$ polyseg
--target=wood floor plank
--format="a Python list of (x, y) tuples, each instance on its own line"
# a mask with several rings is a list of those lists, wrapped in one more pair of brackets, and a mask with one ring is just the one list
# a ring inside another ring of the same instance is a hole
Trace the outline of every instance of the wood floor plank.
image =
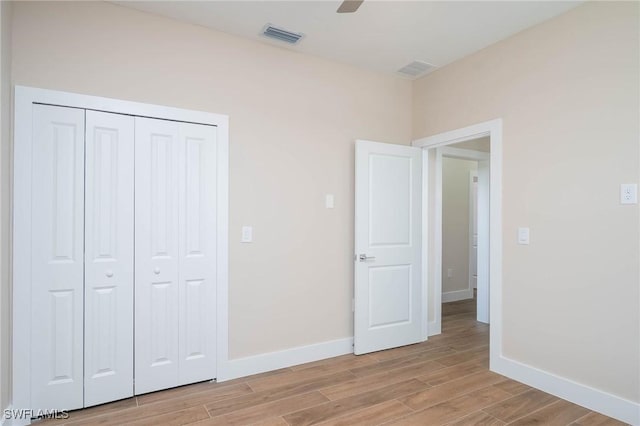
[(229, 394), (235, 395), (234, 390), (252, 391), (244, 382), (231, 383), (227, 382), (219, 383), (207, 381), (190, 385), (182, 386), (165, 390), (149, 393), (137, 396), (138, 405), (143, 405), (161, 401), (168, 401), (176, 398), (189, 397), (202, 392), (208, 392), (212, 394), (218, 393), (222, 395)]
[(319, 405), (328, 401), (328, 399), (316, 391), (279, 400), (258, 406), (250, 407), (224, 415), (212, 418), (209, 420), (200, 424), (204, 425), (246, 425), (261, 421), (266, 417), (278, 417), (302, 409)]
[(446, 341), (446, 345), (451, 348), (459, 352), (466, 351), (478, 348), (489, 345), (489, 333), (482, 331), (480, 332), (470, 332), (468, 336), (463, 337), (454, 339), (450, 339)]
[[(156, 416), (168, 413), (174, 411), (179, 411), (198, 406), (225, 400), (243, 395), (250, 395), (254, 392), (246, 385), (241, 383), (232, 386), (228, 386), (205, 392), (199, 392), (190, 396), (184, 396), (166, 401), (160, 401), (120, 411), (115, 416), (115, 413), (102, 414), (96, 417), (91, 417), (92, 424), (101, 425), (119, 425), (136, 421), (144, 418)], [(70, 421), (65, 424), (72, 425), (82, 425), (86, 424), (84, 419), (77, 421)]]
[(626, 426), (626, 423), (621, 422), (615, 419), (610, 418), (601, 414), (593, 412), (591, 412), (583, 417), (571, 423), (571, 426)]
[(428, 385), (415, 379), (412, 379), (407, 381), (396, 384), (390, 385), (380, 389), (356, 395), (351, 397), (329, 402), (318, 406), (303, 410), (284, 416), (284, 418), (291, 426), (309, 425), (327, 421), (386, 401), (396, 399), (419, 391)]
[(485, 333), (489, 333), (489, 329), (488, 325), (477, 323), (474, 325), (468, 325), (468, 323), (475, 323), (475, 319), (466, 319), (462, 318), (457, 321), (464, 321), (469, 322), (466, 324), (462, 323), (451, 325), (442, 324), (442, 334), (446, 336), (452, 336), (459, 333), (463, 333), (469, 335), (482, 332)]
[(313, 378), (292, 384), (279, 387), (234, 398), (207, 404), (206, 407), (212, 417), (228, 413), (250, 407), (263, 404), (309, 392), (317, 390), (345, 381), (350, 380), (356, 377), (348, 371), (344, 371), (338, 373), (317, 378)]
[(487, 347), (488, 349), (489, 343), (489, 337), (484, 337), (483, 335), (482, 339), (471, 339), (466, 342), (454, 345), (450, 345), (451, 348), (457, 351), (466, 351), (483, 347)]
[(448, 344), (453, 349), (459, 351), (464, 351), (489, 345), (489, 332), (480, 332), (476, 335)]
[(439, 369), (423, 375), (416, 374), (418, 379), (433, 386), (436, 386), (471, 374), (486, 370), (485, 367), (475, 362), (468, 362), (459, 364), (449, 367)]
[(359, 411), (334, 419), (319, 424), (323, 426), (340, 426), (363, 425), (375, 425), (384, 423), (390, 420), (404, 416), (413, 412), (410, 408), (396, 400), (390, 400), (377, 405), (371, 406)]
[(281, 417), (276, 417), (267, 419), (254, 423), (253, 423), (249, 426), (289, 426), (287, 422)]
[(76, 422), (81, 420), (106, 414), (115, 414), (127, 409), (137, 407), (136, 397), (125, 399), (80, 410), (74, 410), (69, 412), (69, 418), (65, 419), (49, 419), (45, 421), (48, 426), (54, 426), (64, 424), (71, 422)]
[[(208, 411), (203, 406), (197, 406), (184, 410), (172, 412), (157, 416), (150, 417), (126, 424), (129, 426), (153, 426), (157, 425), (172, 426), (178, 426), (191, 424), (200, 420), (209, 419)], [(91, 423), (87, 423), (87, 426), (91, 426)]]
[(475, 310), (473, 304), (469, 303), (462, 303), (452, 302), (450, 303), (443, 304), (442, 309), (442, 315), (453, 316), (453, 315), (465, 313), (466, 314), (473, 314)]
[(488, 414), (483, 411), (477, 411), (471, 414), (470, 414), (450, 423), (447, 423), (447, 426), (502, 426), (507, 424), (499, 420)]
[(500, 420), (508, 423), (526, 415), (534, 411), (542, 408), (558, 400), (559, 399), (536, 389), (532, 389), (487, 408), (484, 411)]
[(518, 419), (510, 423), (510, 425), (519, 426), (545, 425), (552, 426), (565, 426), (589, 413), (588, 409), (563, 400), (558, 401)]
[(438, 359), (438, 362), (447, 366), (451, 366), (472, 361), (479, 361), (487, 358), (488, 354), (488, 346), (484, 345), (467, 350), (463, 351), (457, 351), (452, 354), (443, 357)]
[(420, 364), (426, 361), (435, 360), (455, 353), (453, 350), (447, 347), (438, 347), (431, 350), (425, 351), (399, 358), (395, 358), (387, 361), (382, 361), (373, 365), (356, 368), (350, 370), (355, 376), (362, 377), (377, 374), (387, 371), (390, 369), (401, 368)]
[(370, 354), (356, 356), (352, 354), (348, 354), (332, 358), (326, 359), (290, 367), (294, 371), (303, 370), (311, 368), (335, 372), (341, 370), (354, 368), (370, 364), (377, 362), (377, 358)]
[(382, 373), (374, 375), (356, 378), (321, 390), (322, 393), (331, 400), (336, 400), (379, 388), (413, 378), (418, 375), (438, 370), (444, 367), (436, 361), (427, 361), (422, 363), (401, 368), (386, 371)]
[(427, 342), (414, 344), (372, 353), (371, 356), (380, 361), (387, 361), (395, 358), (406, 357), (404, 356), (415, 354), (420, 352), (427, 351), (439, 346), (447, 346), (445, 345), (437, 345), (433, 343), (431, 339)]
[(459, 396), (488, 386), (503, 380), (503, 376), (487, 371), (476, 373), (422, 391), (404, 398), (399, 400), (414, 410), (420, 410), (443, 402)]
[(341, 371), (356, 367), (365, 368), (372, 363), (378, 364), (373, 358), (362, 358), (351, 355), (349, 358), (343, 358), (336, 363), (335, 368), (331, 368), (331, 364), (322, 364), (307, 368), (291, 371), (283, 374), (266, 377), (256, 380), (252, 379), (247, 381), (249, 385), (255, 392), (259, 392), (280, 387), (284, 385), (293, 384), (321, 377)]
[(393, 425), (404, 425), (408, 426), (423, 425), (441, 425), (461, 418), (466, 415), (477, 411), (487, 406), (511, 397), (511, 394), (491, 386), (483, 388), (435, 405), (407, 416), (402, 419), (389, 423)]
[(464, 342), (466, 339), (480, 335), (485, 335), (489, 334), (489, 328), (477, 326), (478, 327), (470, 327), (462, 329), (449, 333), (444, 332), (444, 333), (434, 336), (429, 337), (429, 340), (423, 343), (424, 346), (437, 345), (438, 346)]
[(507, 379), (502, 382), (494, 385), (494, 386), (499, 388), (514, 395), (518, 395), (532, 389), (532, 388), (524, 384), (514, 380)]
[(460, 318), (455, 320), (442, 322), (442, 329), (443, 333), (449, 332), (453, 330), (459, 330), (463, 328), (479, 328), (488, 329), (489, 325), (477, 322), (475, 318)]

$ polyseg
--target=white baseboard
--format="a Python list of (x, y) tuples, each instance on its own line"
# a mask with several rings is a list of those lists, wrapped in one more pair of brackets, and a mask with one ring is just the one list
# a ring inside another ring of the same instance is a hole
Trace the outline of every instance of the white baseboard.
[(461, 290), (446, 292), (442, 292), (442, 303), (452, 302), (456, 301), (469, 299), (473, 299), (473, 290), (465, 289), (466, 290)]
[(225, 365), (219, 366), (219, 369), (217, 381), (221, 382), (237, 378), (311, 362), (347, 354), (353, 353), (353, 338), (342, 339), (304, 346), (242, 358), (229, 360)]
[(503, 375), (579, 405), (629, 424), (636, 426), (640, 425), (640, 403), (633, 402), (588, 386), (574, 382), (570, 380), (521, 363), (499, 355), (491, 364), (491, 370)]

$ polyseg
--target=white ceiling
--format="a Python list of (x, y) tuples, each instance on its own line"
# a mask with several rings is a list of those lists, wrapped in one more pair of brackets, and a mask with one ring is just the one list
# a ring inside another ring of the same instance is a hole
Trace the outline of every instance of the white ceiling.
[[(244, 37), (372, 70), (393, 73), (414, 60), (422, 61), (441, 67), (536, 24), (567, 11), (582, 2), (576, 1), (438, 1), (366, 0), (354, 14), (337, 14), (336, 10), (341, 2), (332, 0), (320, 1), (301, 0), (295, 1), (237, 1), (117, 1), (120, 5), (162, 15)], [(267, 39), (259, 34), (267, 23), (295, 32), (305, 33), (305, 37), (295, 46)]]

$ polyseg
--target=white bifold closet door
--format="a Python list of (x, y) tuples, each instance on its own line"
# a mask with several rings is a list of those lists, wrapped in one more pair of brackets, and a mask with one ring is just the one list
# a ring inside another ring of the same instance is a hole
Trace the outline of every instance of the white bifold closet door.
[(135, 283), (135, 393), (139, 394), (199, 381), (215, 378), (216, 366), (215, 347), (216, 207), (216, 127), (154, 119), (135, 118)]
[(133, 396), (133, 311), (134, 269), (134, 117), (124, 115), (92, 111), (86, 111), (85, 170), (85, 274), (84, 295), (85, 299), (84, 378), (85, 407)]
[(41, 409), (75, 409), (83, 407), (83, 320), (84, 166), (85, 110), (39, 105), (34, 105), (32, 153), (31, 199), (32, 229), (31, 254), (31, 306), (24, 308), (31, 309), (31, 351), (30, 355), (31, 397), (32, 406)]
[(32, 327), (31, 372), (32, 406), (43, 409), (75, 409), (133, 396), (133, 135), (133, 117), (63, 107), (35, 105), (33, 127), (32, 224)]

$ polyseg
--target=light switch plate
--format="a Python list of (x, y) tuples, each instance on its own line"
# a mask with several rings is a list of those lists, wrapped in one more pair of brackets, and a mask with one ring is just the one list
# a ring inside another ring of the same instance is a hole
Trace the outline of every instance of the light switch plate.
[(333, 209), (334, 207), (334, 195), (332, 194), (326, 194), (325, 201), (325, 205), (327, 209)]
[(251, 243), (252, 241), (252, 227), (250, 226), (243, 226), (242, 229), (242, 233), (241, 242), (244, 243)]
[(526, 227), (519, 227), (518, 230), (518, 244), (524, 245), (528, 245), (530, 242), (530, 229)]
[(620, 204), (638, 204), (637, 195), (637, 184), (621, 184), (620, 189)]

